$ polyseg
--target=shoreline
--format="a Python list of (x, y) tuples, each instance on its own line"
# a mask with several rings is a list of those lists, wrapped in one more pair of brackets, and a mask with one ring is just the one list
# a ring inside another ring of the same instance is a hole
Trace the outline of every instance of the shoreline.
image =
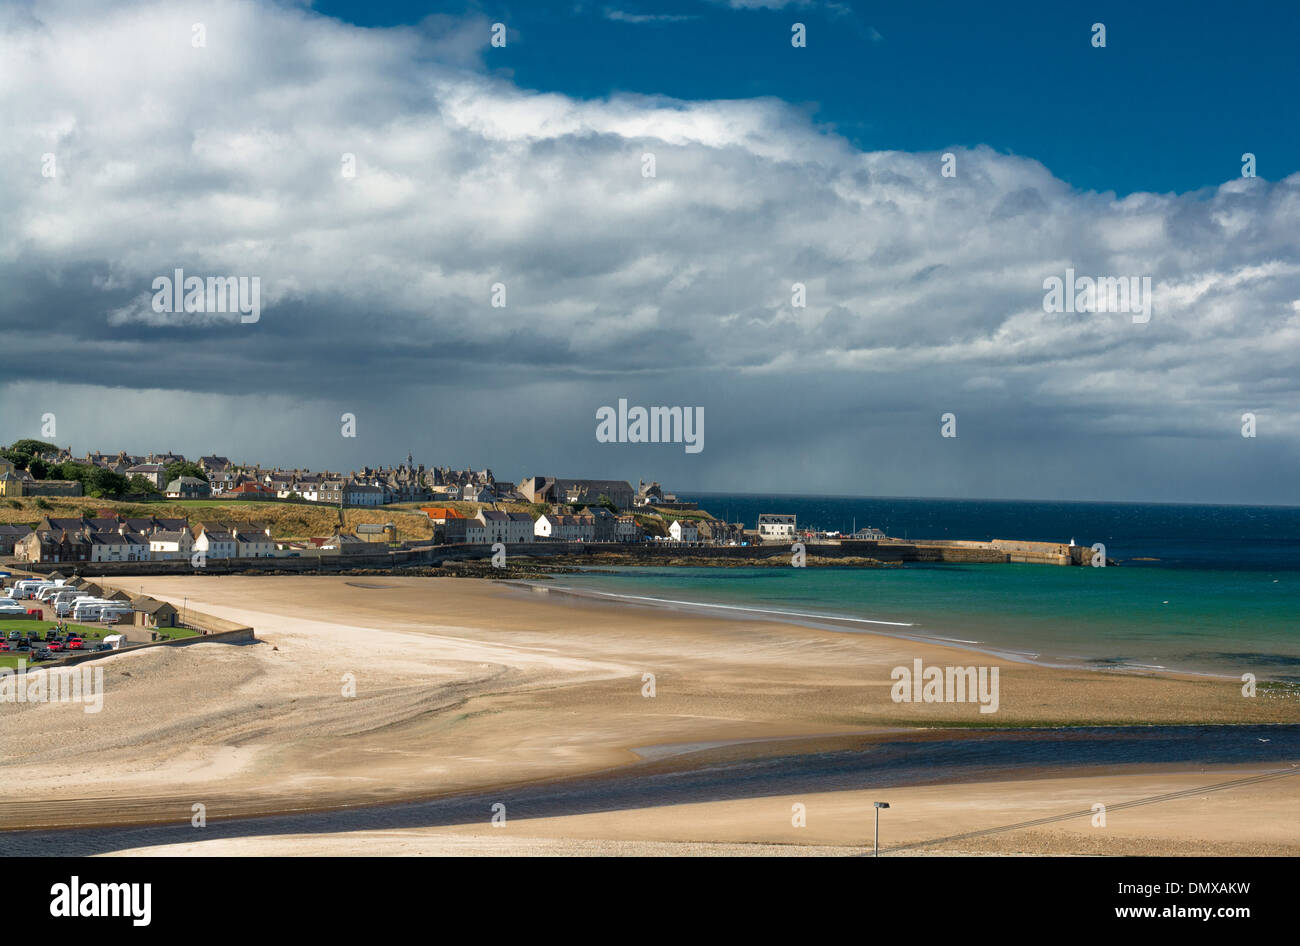
[[(191, 804), (202, 801), (213, 824), (283, 811), (370, 810), (437, 799), (442, 812), (456, 799), (548, 797), (577, 781), (618, 797), (604, 814), (525, 805), (518, 824), (598, 824), (606, 840), (634, 840), (647, 824), (671, 841), (674, 809), (637, 792), (666, 778), (684, 783), (686, 806), (751, 813), (787, 791), (848, 792), (895, 756), (977, 760), (945, 775), (931, 762), (911, 766), (913, 784), (890, 792), (937, 794), (959, 805), (971, 777), (987, 771), (988, 785), (1018, 818), (1051, 779), (1078, 778), (1104, 795), (1129, 776), (1158, 787), (1205, 777), (1203, 758), (1182, 747), (1208, 739), (1224, 748), (1213, 772), (1257, 771), (1289, 745), (1300, 708), (1275, 701), (1246, 701), (1216, 681), (1170, 674), (1085, 673), (1010, 661), (1002, 667), (1000, 711), (982, 716), (974, 703), (894, 703), (888, 669), (921, 658), (928, 665), (971, 661), (969, 647), (805, 626), (784, 619), (698, 613), (533, 590), (527, 583), (387, 577), (358, 583), (345, 577), (210, 577), (143, 579), (149, 594), (255, 628), (258, 644), (239, 646), (208, 642), (110, 656), (103, 712), (92, 718), (67, 705), (24, 706), (0, 733), (0, 773), (50, 803), (0, 803), (0, 827), (7, 832), (43, 825), (122, 825), (148, 821), (187, 826)], [(1081, 765), (1075, 751), (1040, 756), (1024, 741), (1084, 747), (1108, 764)], [(747, 829), (749, 814), (737, 814), (731, 840), (763, 840), (767, 815)], [(1146, 738), (1164, 739), (1165, 764), (1123, 747)], [(481, 804), (436, 830), (465, 831), (480, 819)], [(1158, 730), (1181, 726), (1208, 727), (1195, 739)], [(1012, 755), (989, 769), (982, 746)], [(1238, 723), (1271, 727), (1257, 742)], [(355, 697), (339, 693), (347, 674), (355, 677)], [(692, 840), (712, 840), (705, 817)], [(657, 679), (653, 699), (644, 693), (647, 672)], [(766, 781), (743, 777), (756, 765)], [(931, 827), (918, 821), (916, 841)]]
[[(890, 627), (915, 627), (916, 623), (875, 620), (846, 615), (767, 609), (755, 606), (725, 604), (600, 591), (591, 589), (541, 584), (526, 578), (499, 579), (499, 584), (529, 589), (534, 592), (621, 603), (630, 607), (640, 606), (682, 613), (706, 614), (716, 610), (731, 611), (736, 620), (751, 619), (784, 623), (800, 627), (844, 633), (871, 634), (968, 651), (972, 653), (1050, 669), (1206, 678), (1224, 681), (1239, 679), (1232, 674), (1155, 665), (1113, 663), (1099, 666), (1097, 662), (1108, 658), (1076, 656), (1073, 660), (1061, 655), (1042, 661), (1039, 654), (999, 647), (979, 641), (893, 631)], [(848, 627), (843, 624), (865, 624), (871, 627)], [(1279, 686), (1289, 686), (1285, 681), (1278, 681)]]

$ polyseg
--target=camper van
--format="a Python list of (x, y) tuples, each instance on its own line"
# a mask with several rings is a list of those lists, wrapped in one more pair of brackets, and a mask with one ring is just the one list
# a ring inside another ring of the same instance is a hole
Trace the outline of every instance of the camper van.
[(130, 606), (118, 601), (103, 599), (83, 599), (74, 603), (72, 607), (72, 619), (77, 622), (90, 621), (114, 622), (124, 615), (131, 614), (133, 610)]
[(61, 582), (42, 589), (36, 595), (37, 600), (48, 604), (54, 596), (68, 589), (62, 583)]
[(16, 582), (13, 588), (13, 596), (17, 599), (25, 599), (30, 598), (44, 586), (48, 586), (52, 584), (38, 579), (26, 579)]
[(84, 592), (75, 592), (65, 597), (61, 597), (55, 600), (54, 607), (56, 615), (61, 618), (68, 617), (71, 613), (77, 603), (84, 601), (94, 600), (92, 596)]
[(87, 598), (76, 601), (72, 607), (72, 616), (73, 620), (80, 623), (89, 620), (99, 620), (104, 608), (116, 606), (117, 602), (109, 602), (102, 599)]

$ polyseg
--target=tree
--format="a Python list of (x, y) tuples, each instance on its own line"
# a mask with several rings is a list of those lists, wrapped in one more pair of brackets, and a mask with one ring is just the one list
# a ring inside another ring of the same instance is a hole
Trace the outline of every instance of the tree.
[(118, 497), (128, 490), (128, 483), (125, 477), (106, 468), (69, 462), (51, 468), (52, 478), (79, 481), (82, 485), (84, 494), (91, 498)]
[(47, 478), (50, 467), (49, 463), (41, 457), (37, 456), (31, 458), (28, 462), (27, 469), (33, 478), (38, 480), (42, 480)]
[(130, 477), (128, 481), (127, 491), (132, 494), (160, 494), (159, 490), (151, 480), (139, 474), (135, 474)]
[(619, 513), (619, 509), (608, 495), (604, 494), (600, 494), (595, 505), (601, 507), (605, 508), (616, 514)]
[(14, 464), (18, 468), (27, 470), (33, 458), (38, 457), (51, 453), (57, 453), (59, 449), (56, 445), (28, 438), (18, 440), (8, 448), (0, 450), (0, 455)]
[(165, 466), (165, 479), (167, 483), (184, 476), (194, 477), (207, 483), (208, 477), (197, 464), (189, 461), (175, 461)]
[(52, 479), (75, 480), (82, 482), (84, 487), (86, 477), (90, 468), (84, 464), (71, 462), (51, 465), (48, 470), (48, 478)]
[(117, 497), (123, 495), (128, 489), (128, 482), (125, 476), (103, 467), (94, 467), (90, 475), (90, 487), (89, 494), (96, 497)]

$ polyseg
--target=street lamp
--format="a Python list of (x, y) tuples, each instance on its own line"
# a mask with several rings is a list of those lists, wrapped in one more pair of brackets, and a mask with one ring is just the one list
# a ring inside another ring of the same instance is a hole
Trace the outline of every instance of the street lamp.
[(889, 808), (890, 804), (886, 802), (874, 802), (875, 812), (875, 832), (873, 846), (873, 856), (878, 857), (879, 851), (879, 818), (880, 810)]

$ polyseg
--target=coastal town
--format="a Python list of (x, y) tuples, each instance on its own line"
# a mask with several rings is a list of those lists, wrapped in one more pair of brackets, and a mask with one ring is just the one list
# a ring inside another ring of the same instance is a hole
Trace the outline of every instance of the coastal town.
[[(347, 472), (266, 467), (211, 454), (191, 460), (177, 453), (75, 455), (72, 450), (34, 441), (21, 441), (0, 451), (0, 498), (13, 510), (47, 511), (28, 522), (0, 522), (0, 556), (27, 563), (98, 563), (279, 558), (354, 554), (404, 546), (554, 543), (629, 544), (653, 542), (688, 545), (742, 546), (767, 540), (795, 541), (795, 517), (782, 514), (766, 516), (749, 531), (742, 523), (720, 521), (653, 482), (529, 475), (516, 482), (498, 480), (491, 469), (457, 469), (406, 462)], [(323, 510), (333, 516), (333, 530), (323, 535), (283, 535), (256, 515), (273, 506)], [(53, 515), (51, 501), (81, 504), (80, 516)], [(167, 515), (132, 515), (154, 507), (167, 509)], [(174, 509), (196, 508), (203, 516), (175, 515)], [(373, 521), (348, 523), (353, 512)]]
[(205, 568), (221, 562), (256, 569), (330, 563), (342, 555), (359, 564), (394, 567), (440, 562), (452, 557), (481, 558), (500, 548), (515, 556), (615, 555), (695, 557), (691, 563), (771, 562), (774, 552), (802, 555), (796, 547), (808, 546), (814, 564), (872, 564), (914, 561), (1077, 565), (1094, 563), (1093, 551), (1073, 544), (1016, 541), (899, 540), (869, 526), (846, 532), (823, 530), (800, 523), (796, 514), (780, 511), (759, 513), (752, 523), (726, 521), (665, 489), (658, 482), (534, 475), (500, 481), (492, 470), (419, 465), (409, 453), (404, 462), (347, 472), (269, 467), (210, 454), (191, 460), (178, 453), (75, 455), (70, 448), (24, 439), (0, 450), (0, 559), (12, 565), (94, 564), (103, 566), (154, 563)]

